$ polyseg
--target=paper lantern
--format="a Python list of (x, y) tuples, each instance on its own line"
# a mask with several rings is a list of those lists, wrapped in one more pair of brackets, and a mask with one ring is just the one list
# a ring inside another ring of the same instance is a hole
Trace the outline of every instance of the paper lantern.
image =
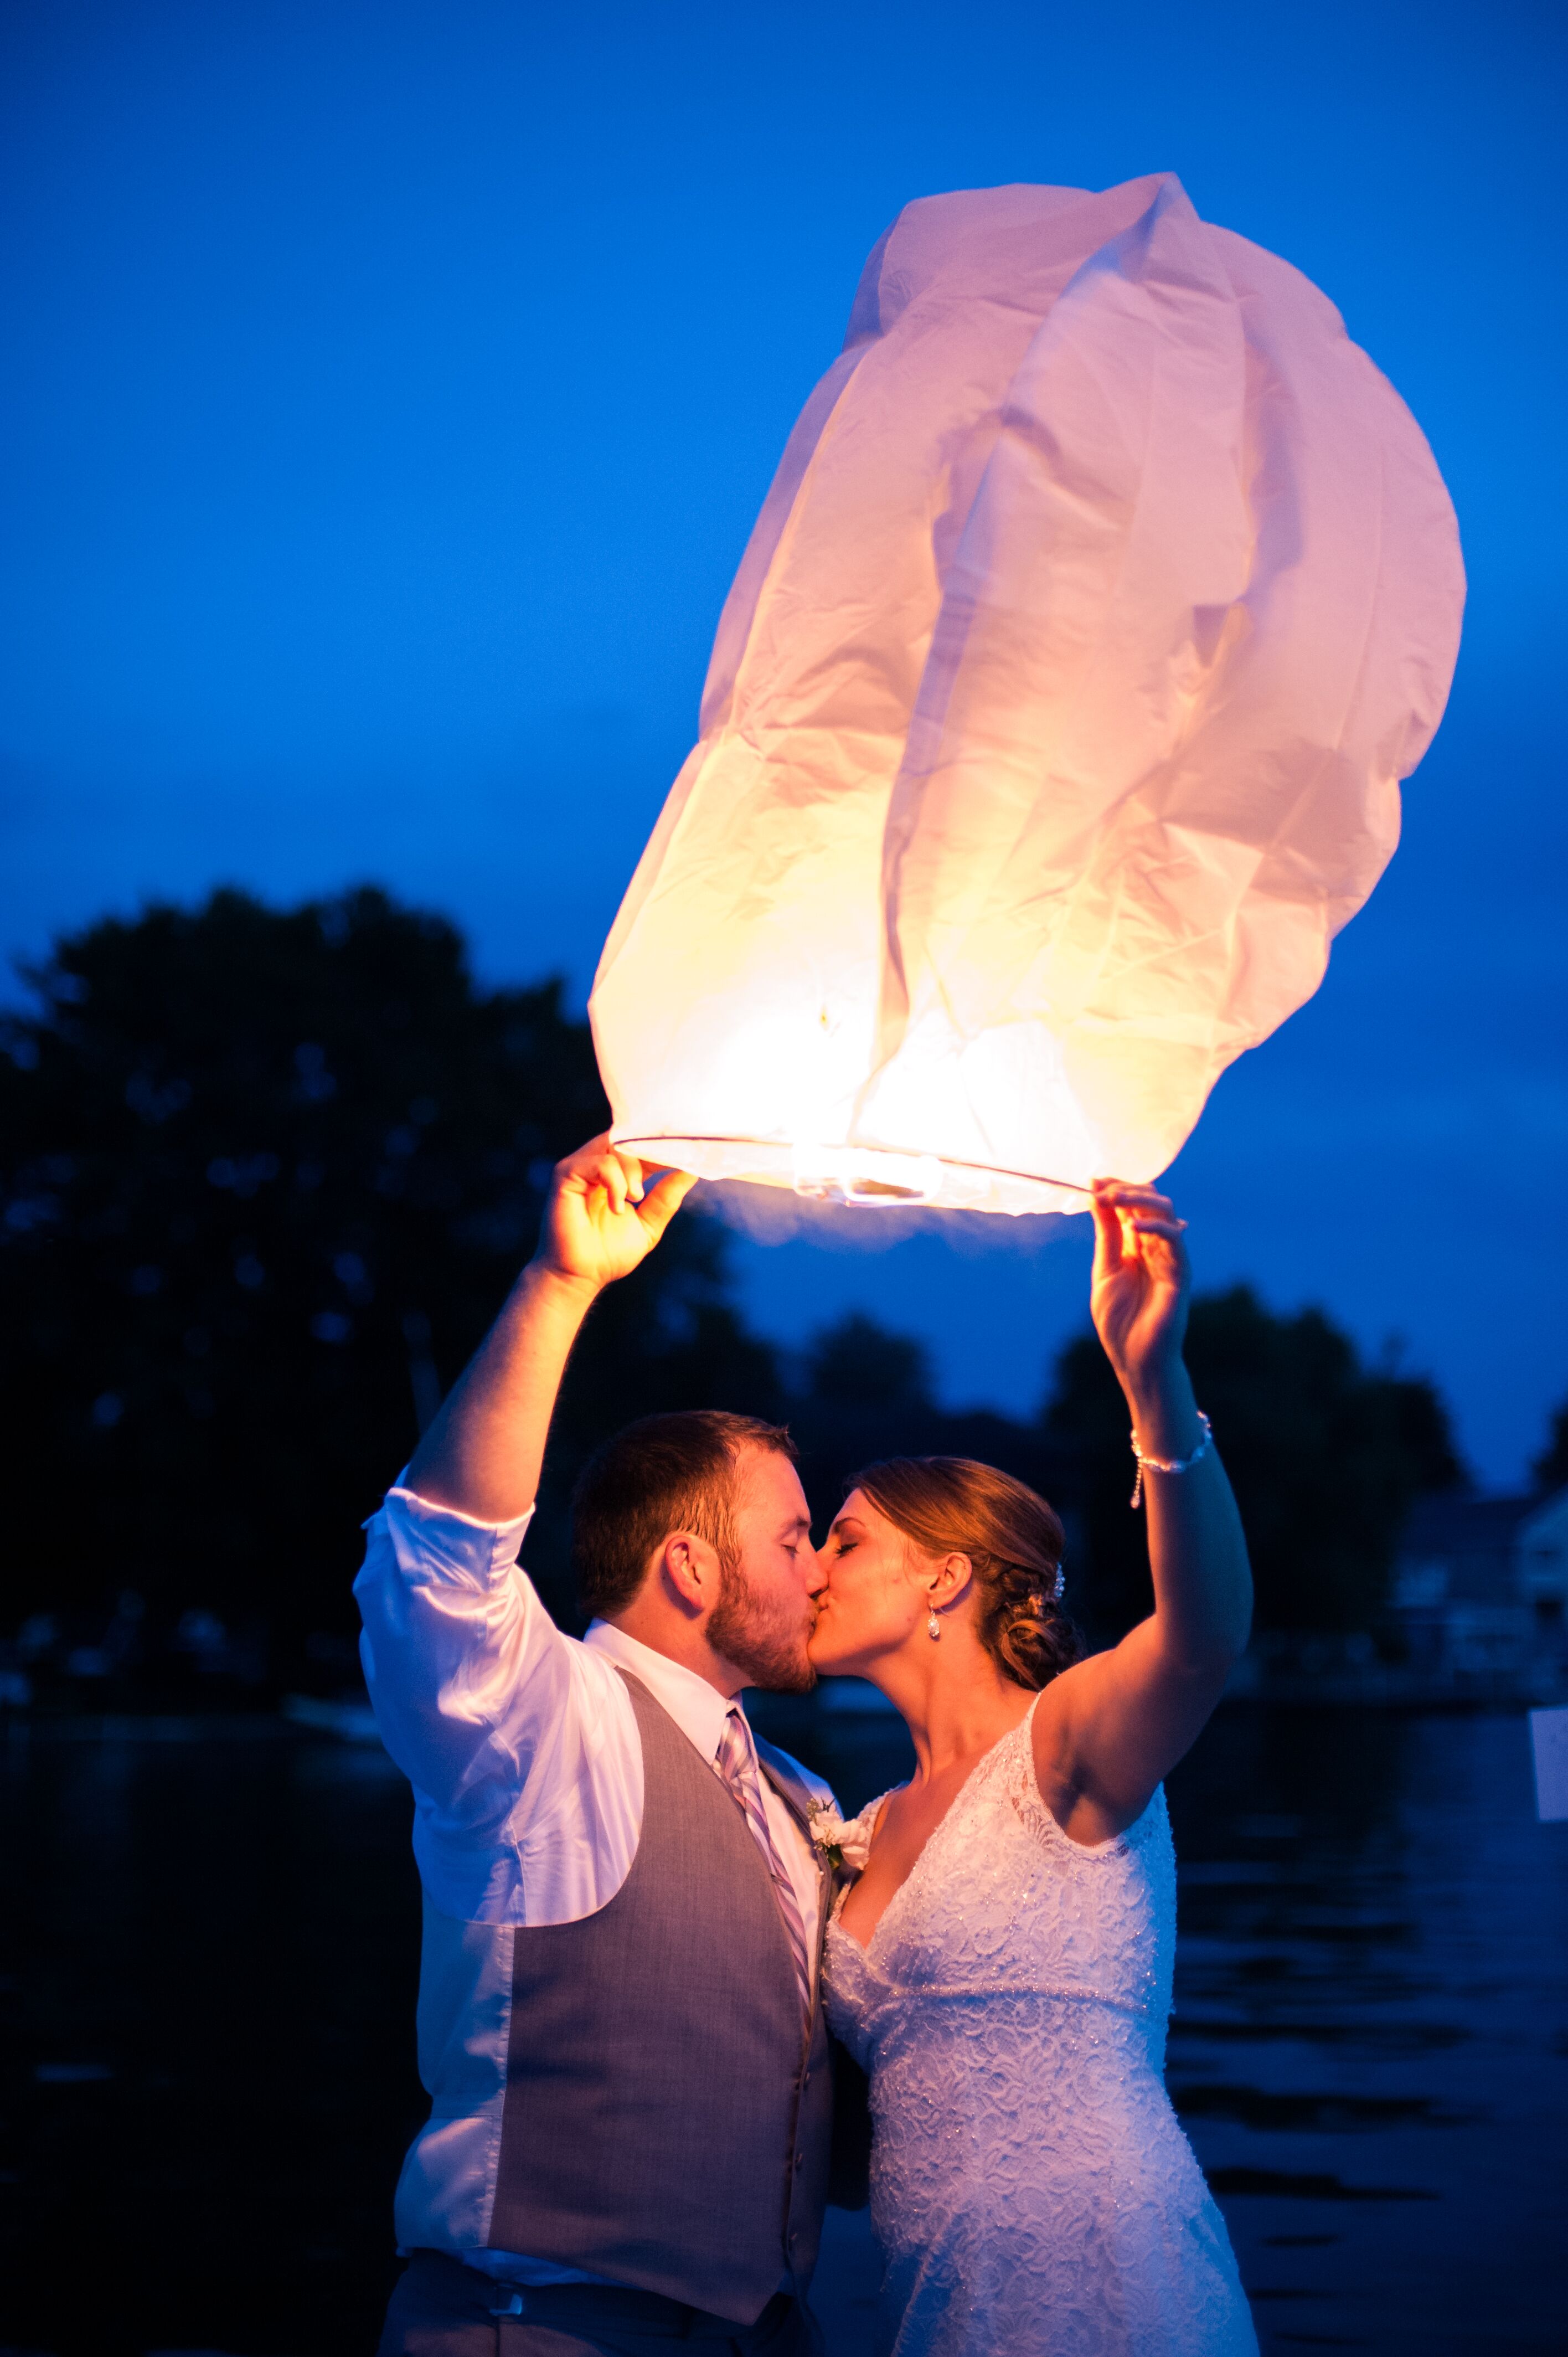
[(1021, 186), (928, 198), (906, 208), (868, 260), (843, 347), (795, 426), (722, 616), (693, 750), (675, 783), (604, 949), (590, 1008), (618, 1140), (709, 1178), (744, 1178), (843, 1199), (1019, 1212), (1079, 1207), (1093, 1176), (1155, 1177), (1181, 1147), (1218, 1074), (1312, 995), (1332, 937), (1366, 899), (1398, 840), (1399, 792), (1440, 719), (1456, 653), (1464, 585), (1454, 511), (1421, 430), (1323, 296), (1289, 264), (1198, 219), (1176, 179), (1156, 176), (1101, 192)]

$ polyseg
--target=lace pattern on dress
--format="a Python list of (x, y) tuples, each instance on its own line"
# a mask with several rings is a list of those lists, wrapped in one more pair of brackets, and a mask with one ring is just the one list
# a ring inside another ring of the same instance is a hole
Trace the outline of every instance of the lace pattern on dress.
[(832, 2025), (870, 2072), (874, 2122), (873, 2220), (886, 2260), (880, 2345), (897, 2357), (1252, 2357), (1257, 2346), (1223, 2226), (1167, 2100), (1161, 2074), (1175, 1934), (1175, 1865), (1163, 1791), (1124, 1833), (1088, 1849), (1063, 1833), (1039, 1796), (1030, 1740), (1031, 1713), (977, 1764), (863, 1947), (833, 1919), (829, 1928), (826, 1992)]

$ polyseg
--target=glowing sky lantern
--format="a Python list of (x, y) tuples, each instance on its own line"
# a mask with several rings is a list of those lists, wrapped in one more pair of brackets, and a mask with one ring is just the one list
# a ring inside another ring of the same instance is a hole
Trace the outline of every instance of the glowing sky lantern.
[(1464, 582), (1453, 508), (1419, 427), (1321, 294), (1287, 263), (1198, 219), (1176, 179), (1155, 176), (1101, 193), (1022, 186), (928, 198), (907, 206), (867, 262), (843, 349), (797, 424), (724, 610), (703, 697), (700, 740), (676, 781), (602, 953), (590, 1011), (618, 1140), (705, 1177), (750, 1178), (836, 1198), (1015, 1211), (1079, 1208), (1092, 1176), (1155, 1177), (1181, 1147), (1219, 1072), (1312, 995), (1334, 933), (1362, 905), (1398, 840), (1399, 791), (1440, 719), (1457, 650)]

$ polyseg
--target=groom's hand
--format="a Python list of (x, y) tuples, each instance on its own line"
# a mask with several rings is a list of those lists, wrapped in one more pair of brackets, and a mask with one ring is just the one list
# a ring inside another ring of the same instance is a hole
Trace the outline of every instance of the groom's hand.
[(639, 1159), (613, 1146), (604, 1133), (556, 1165), (545, 1209), (534, 1265), (544, 1272), (595, 1292), (631, 1273), (656, 1245), (694, 1181), (691, 1175), (669, 1168), (648, 1172)]
[(423, 1438), (406, 1476), (411, 1487), (428, 1501), (496, 1525), (517, 1519), (532, 1504), (559, 1383), (574, 1340), (597, 1290), (633, 1270), (652, 1249), (693, 1181), (683, 1172), (662, 1172), (652, 1188), (645, 1187), (642, 1166), (599, 1136), (555, 1167), (538, 1249), (478, 1351)]

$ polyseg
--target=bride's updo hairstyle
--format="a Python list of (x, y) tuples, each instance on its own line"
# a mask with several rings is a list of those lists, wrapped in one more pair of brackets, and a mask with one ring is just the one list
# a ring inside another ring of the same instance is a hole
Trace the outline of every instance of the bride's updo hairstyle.
[(857, 1489), (916, 1546), (928, 1555), (965, 1555), (971, 1562), (978, 1597), (978, 1634), (1006, 1676), (1029, 1691), (1041, 1688), (1083, 1655), (1083, 1638), (1061, 1608), (1058, 1595), (1064, 1543), (1061, 1523), (1048, 1504), (1026, 1485), (1005, 1473), (976, 1460), (951, 1457), (897, 1458), (870, 1465), (845, 1484), (845, 1495)]

